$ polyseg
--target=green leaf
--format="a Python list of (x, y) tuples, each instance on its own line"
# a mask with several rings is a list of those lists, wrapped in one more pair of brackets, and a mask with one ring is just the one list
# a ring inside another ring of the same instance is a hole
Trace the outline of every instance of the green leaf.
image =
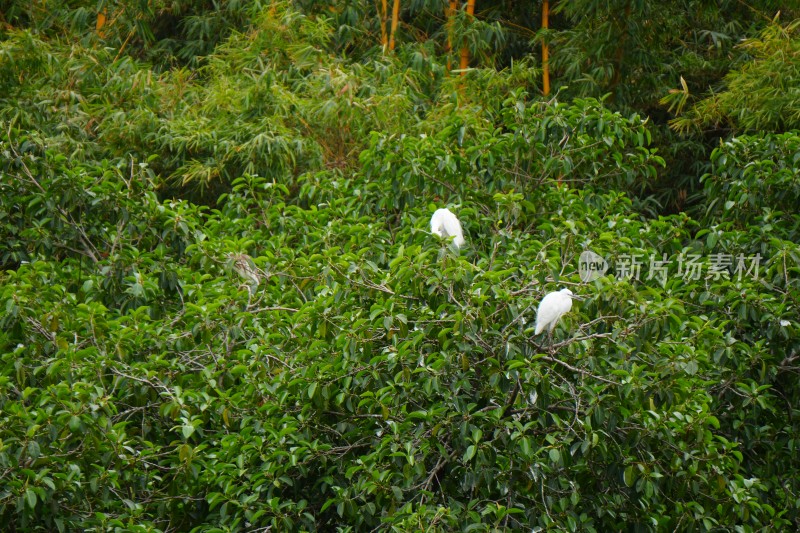
[(559, 463), (561, 459), (561, 455), (560, 451), (556, 448), (550, 448), (549, 452), (549, 457), (552, 463)]
[(31, 488), (27, 488), (25, 492), (25, 501), (27, 505), (30, 509), (34, 509), (36, 507), (37, 499), (35, 491)]
[(477, 450), (477, 449), (475, 445), (472, 445), (468, 446), (464, 454), (463, 458), (463, 462), (469, 462), (474, 456)]
[(636, 473), (634, 465), (630, 465), (624, 469), (623, 475), (623, 479), (625, 483), (628, 487), (632, 487), (636, 480)]

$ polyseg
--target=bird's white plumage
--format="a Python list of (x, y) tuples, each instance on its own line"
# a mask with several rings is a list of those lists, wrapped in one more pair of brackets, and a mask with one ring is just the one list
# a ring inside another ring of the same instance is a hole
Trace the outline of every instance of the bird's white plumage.
[(535, 329), (535, 334), (537, 335), (546, 329), (552, 332), (561, 316), (570, 311), (572, 304), (573, 292), (566, 288), (559, 291), (548, 293), (541, 301), (538, 308)]
[(431, 232), (443, 238), (449, 237), (453, 237), (453, 243), (455, 247), (460, 248), (465, 242), (460, 222), (456, 216), (447, 208), (442, 208), (435, 211), (431, 219)]

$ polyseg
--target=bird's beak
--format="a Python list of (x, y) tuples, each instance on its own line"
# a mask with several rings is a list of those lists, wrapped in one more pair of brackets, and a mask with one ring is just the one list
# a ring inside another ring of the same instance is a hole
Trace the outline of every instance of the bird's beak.
[(578, 296), (572, 293), (571, 298), (578, 301), (585, 301), (586, 298), (584, 297)]

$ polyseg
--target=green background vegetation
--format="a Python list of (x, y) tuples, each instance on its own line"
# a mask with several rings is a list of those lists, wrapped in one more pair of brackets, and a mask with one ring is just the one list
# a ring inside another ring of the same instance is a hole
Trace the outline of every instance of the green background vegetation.
[[(381, 46), (381, 1), (257, 2), (2, 0), (0, 4), (0, 522), (6, 531), (673, 531), (770, 531), (800, 529), (800, 27), (798, 10), (773, 1), (551, 1), (550, 28), (541, 29), (541, 2), (477, 1), (473, 15), (442, 0), (400, 1), (395, 50)], [(543, 295), (562, 286), (584, 296), (548, 338), (532, 335), (536, 308)], [(458, 253), (429, 233), (430, 214), (445, 205), (460, 217), (468, 244)], [(594, 281), (581, 284), (577, 257), (588, 248), (608, 259), (612, 269)], [(707, 275), (719, 256), (760, 258), (758, 273)], [(645, 263), (639, 280), (619, 275), (619, 265), (633, 253)], [(552, 94), (542, 95), (541, 43), (549, 45)], [(704, 271), (697, 280), (677, 272), (689, 255), (699, 256)], [(669, 261), (667, 279), (647, 276), (651, 261)], [(468, 52), (469, 69), (456, 69), (461, 48)]]

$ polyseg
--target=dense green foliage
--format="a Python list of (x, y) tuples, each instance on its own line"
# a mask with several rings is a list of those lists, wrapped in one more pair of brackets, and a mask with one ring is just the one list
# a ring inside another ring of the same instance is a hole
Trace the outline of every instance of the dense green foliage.
[[(727, 74), (724, 80), (726, 89), (718, 94), (714, 94), (696, 103), (688, 115), (675, 120), (674, 125), (679, 129), (686, 130), (692, 126), (701, 125), (725, 126), (740, 131), (783, 131), (800, 127), (800, 50), (800, 21), (784, 27), (776, 26), (767, 27), (759, 37), (747, 40), (739, 46), (751, 52), (754, 57), (740, 68)], [(681, 92), (677, 105), (685, 105), (687, 94)]]
[[(444, 21), (430, 22), (442, 2), (403, 2), (402, 46), (387, 55), (377, 45), (375, 4), (356, 0), (336, 3), (62, 2), (4, 2), (0, 46), (0, 519), (8, 531), (507, 531), (794, 530), (800, 528), (800, 212), (800, 139), (795, 118), (797, 24), (780, 26), (735, 2), (684, 2), (695, 10), (657, 9), (654, 2), (565, 2), (554, 14), (556, 96), (540, 97), (535, 42), (522, 37), (520, 27), (536, 28), (516, 3), (488, 2), (474, 23), (459, 12), (451, 29), (481, 63), (462, 78), (447, 71)], [(565, 286), (585, 297), (560, 322), (552, 337), (533, 335), (536, 309), (544, 294)], [(429, 232), (430, 215), (445, 205), (460, 217), (468, 244), (458, 252)], [(662, 183), (680, 179), (689, 191), (688, 212), (662, 209)], [(596, 279), (582, 283), (578, 257), (587, 249), (604, 257), (611, 268)], [(704, 138), (694, 127), (706, 124), (748, 134)], [(669, 105), (676, 112), (687, 136), (667, 129)], [(93, 30), (97, 8), (110, 15), (101, 37)], [(690, 80), (683, 91), (667, 93), (681, 73)], [(689, 92), (726, 89), (696, 103)], [(618, 31), (636, 45), (620, 55)], [(752, 39), (735, 48), (732, 35)]]

